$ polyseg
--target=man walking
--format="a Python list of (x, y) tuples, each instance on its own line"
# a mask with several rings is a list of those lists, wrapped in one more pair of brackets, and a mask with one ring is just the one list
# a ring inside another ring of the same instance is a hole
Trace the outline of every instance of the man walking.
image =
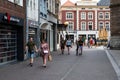
[[(83, 49), (83, 44), (82, 37), (80, 37), (78, 41), (78, 51), (79, 55), (82, 55)], [(78, 54), (77, 53), (77, 55), (78, 55)]]
[(37, 48), (34, 42), (33, 43), (33, 39), (32, 36), (26, 45), (26, 52), (28, 49), (28, 53), (30, 61), (29, 65), (32, 67), (33, 66), (34, 56), (35, 51), (37, 51)]
[(65, 40), (62, 38), (60, 42), (61, 52), (61, 54), (64, 54), (65, 44)]

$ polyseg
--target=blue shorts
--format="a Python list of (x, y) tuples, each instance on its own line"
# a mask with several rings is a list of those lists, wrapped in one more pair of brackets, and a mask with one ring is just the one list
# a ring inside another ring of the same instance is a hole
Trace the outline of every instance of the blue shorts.
[(29, 53), (31, 52), (28, 53), (29, 58), (34, 58), (34, 52)]
[(79, 47), (81, 50), (83, 46), (79, 46)]

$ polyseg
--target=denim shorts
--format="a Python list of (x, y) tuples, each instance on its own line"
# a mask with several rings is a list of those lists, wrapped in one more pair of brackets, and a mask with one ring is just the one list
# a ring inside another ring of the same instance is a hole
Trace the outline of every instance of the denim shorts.
[(28, 54), (29, 58), (34, 58), (34, 52), (29, 52)]
[(81, 50), (83, 46), (79, 46), (79, 47)]

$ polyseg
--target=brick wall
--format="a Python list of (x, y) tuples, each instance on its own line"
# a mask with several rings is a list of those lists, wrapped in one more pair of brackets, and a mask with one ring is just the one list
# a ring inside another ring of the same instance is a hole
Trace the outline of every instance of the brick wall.
[(6, 13), (6, 12), (13, 16), (22, 17), (20, 18), (25, 18), (25, 5), (26, 3), (25, 4), (26, 0), (23, 0), (24, 3), (23, 6), (20, 6), (11, 2), (10, 2), (7, 0), (0, 0), (0, 13)]
[[(75, 31), (77, 26), (76, 23), (76, 11), (72, 10), (68, 11), (70, 10), (63, 10), (62, 13), (62, 20), (61, 20), (64, 25), (64, 22), (68, 21), (67, 22), (71, 21), (74, 22), (74, 29)], [(66, 19), (66, 13), (68, 12), (72, 12), (74, 14), (73, 19), (69, 20)]]

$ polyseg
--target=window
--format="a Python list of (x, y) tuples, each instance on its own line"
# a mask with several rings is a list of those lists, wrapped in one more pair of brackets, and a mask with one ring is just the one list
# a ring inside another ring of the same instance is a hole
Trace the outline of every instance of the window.
[(32, 9), (32, 0), (30, 1), (31, 11)]
[(105, 23), (106, 29), (107, 30), (109, 31), (110, 29), (110, 23), (108, 22)]
[(14, 0), (15, 4), (17, 4), (21, 6), (23, 6), (23, 0)]
[(93, 30), (93, 22), (88, 22), (88, 26), (89, 30)]
[(69, 22), (67, 30), (72, 31), (73, 29), (73, 22)]
[(110, 13), (108, 12), (106, 13), (105, 14), (105, 19), (110, 19)]
[(89, 12), (88, 15), (88, 19), (91, 20), (93, 19), (93, 12)]
[(103, 18), (103, 13), (101, 11), (99, 14), (99, 19), (103, 19), (104, 17)]
[(83, 12), (81, 14), (81, 19), (86, 19), (86, 14), (87, 13)]
[(67, 12), (66, 15), (66, 19), (73, 19), (73, 13), (71, 12)]
[(47, 8), (49, 7), (48, 2), (48, 0), (46, 0)]
[(103, 29), (103, 22), (100, 22), (99, 24), (99, 28), (100, 30)]
[(7, 0), (9, 1), (14, 3), (14, 0)]
[(14, 3), (20, 6), (23, 6), (23, 0), (7, 0)]
[(84, 31), (86, 30), (86, 22), (81, 22), (81, 30)]
[(83, 10), (85, 10), (85, 8), (80, 8)]

